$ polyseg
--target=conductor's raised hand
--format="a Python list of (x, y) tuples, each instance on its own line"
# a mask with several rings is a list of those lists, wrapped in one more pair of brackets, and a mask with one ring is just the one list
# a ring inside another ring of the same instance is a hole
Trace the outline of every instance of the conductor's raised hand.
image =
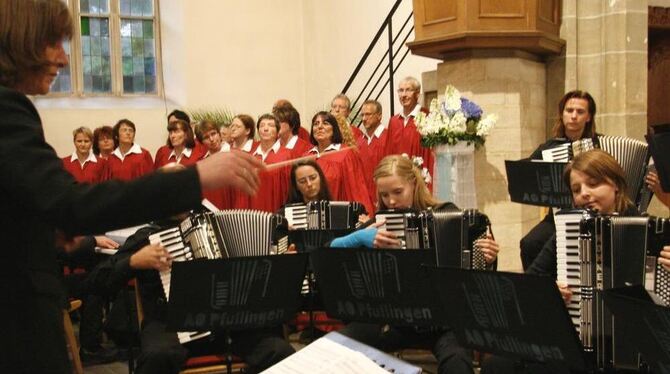
[(210, 190), (228, 186), (235, 187), (251, 195), (255, 194), (259, 187), (259, 179), (258, 175), (259, 171), (264, 170), (265, 166), (260, 160), (244, 152), (237, 151), (217, 153), (203, 160), (199, 161), (196, 165), (199, 175), (200, 182), (203, 190)]
[(142, 248), (130, 257), (130, 266), (134, 269), (153, 269), (161, 271), (167, 269), (171, 266), (172, 258), (165, 248), (158, 244), (150, 244)]

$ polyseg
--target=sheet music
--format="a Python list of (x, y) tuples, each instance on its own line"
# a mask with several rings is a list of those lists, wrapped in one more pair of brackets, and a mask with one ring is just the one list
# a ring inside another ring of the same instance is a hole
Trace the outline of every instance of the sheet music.
[(118, 249), (114, 249), (104, 248), (96, 246), (95, 249), (95, 253), (97, 253), (107, 255), (113, 255), (117, 253)]
[(304, 348), (263, 372), (270, 374), (288, 374), (301, 373), (310, 374), (317, 373), (324, 374), (371, 373), (388, 374), (388, 372), (376, 364), (361, 353), (357, 352), (331, 340), (324, 338), (320, 338)]
[(107, 232), (105, 236), (115, 241), (120, 245), (124, 244), (127, 238), (134, 234), (138, 230), (149, 225), (143, 224), (141, 225), (135, 226), (121, 229)]

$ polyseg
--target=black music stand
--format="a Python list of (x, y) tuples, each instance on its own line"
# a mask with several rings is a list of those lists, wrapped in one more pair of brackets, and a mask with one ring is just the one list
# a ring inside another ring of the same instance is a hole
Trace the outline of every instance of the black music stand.
[(433, 294), (427, 278), (421, 268), (422, 264), (435, 264), (435, 255), (433, 251), (425, 250), (394, 250), (331, 248), (324, 248), (312, 252), (311, 259), (327, 313), (342, 320), (405, 326), (438, 326), (435, 320), (443, 312), (440, 304)]
[(663, 191), (670, 192), (670, 131), (659, 132), (653, 135), (646, 135), (645, 137), (648, 143), (649, 149), (655, 165)]
[(513, 273), (469, 270), (425, 266), (434, 289), (444, 306), (443, 322), (453, 328), (460, 344), (466, 347), (528, 362), (539, 362), (556, 368), (582, 370), (586, 369), (582, 346), (554, 280), (547, 277)]
[(601, 292), (604, 301), (616, 319), (625, 320), (627, 325), (635, 328), (628, 328), (625, 335), (630, 341), (635, 350), (639, 352), (655, 373), (670, 373), (670, 308), (655, 304), (643, 286), (638, 285), (626, 287), (609, 289)]
[(569, 208), (573, 203), (571, 191), (567, 187), (563, 181), (563, 173), (566, 163), (554, 162), (533, 161), (526, 159), (516, 161), (506, 160), (505, 162), (508, 184), (508, 191), (513, 202), (539, 206)]
[[(167, 317), (167, 327), (175, 331), (222, 331), (226, 333), (230, 349), (230, 331), (276, 326), (294, 317), (300, 305), (300, 292), (308, 258), (305, 254), (290, 254), (250, 257), (243, 257), (215, 260), (198, 260), (173, 263)], [(228, 348), (227, 357), (228, 372), (231, 372), (232, 356)]]

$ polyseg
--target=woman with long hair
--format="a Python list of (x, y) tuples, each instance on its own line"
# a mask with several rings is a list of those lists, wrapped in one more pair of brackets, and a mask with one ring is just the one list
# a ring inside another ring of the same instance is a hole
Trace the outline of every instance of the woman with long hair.
[[(438, 362), (438, 372), (442, 374), (451, 373), (473, 373), (471, 353), (459, 345), (451, 328), (421, 332), (416, 330), (393, 326), (381, 326), (377, 324), (355, 322), (349, 324), (339, 332), (354, 339), (381, 349), (390, 350), (402, 349), (412, 342), (422, 341), (429, 344)], [(392, 155), (384, 158), (375, 169), (374, 178), (377, 188), (379, 209), (405, 209), (424, 210), (431, 209), (435, 211), (458, 209), (453, 203), (440, 203), (431, 195), (422, 177), (419, 168), (406, 156)], [(383, 222), (331, 241), (331, 247), (341, 247), (364, 246), (372, 248), (400, 248), (401, 244), (395, 234), (378, 228)], [(483, 250), (486, 263), (491, 264), (496, 260), (499, 249), (498, 245), (491, 236), (477, 240), (477, 245)]]
[[(542, 160), (544, 151), (581, 139), (596, 137), (596, 102), (588, 92), (580, 90), (573, 90), (565, 94), (558, 103), (557, 110), (557, 120), (552, 131), (553, 137), (541, 145), (530, 155), (530, 159), (537, 160)], [(548, 214), (520, 240), (520, 252), (523, 268), (527, 270), (545, 243), (555, 232), (553, 213), (550, 209)]]
[[(317, 162), (323, 171), (332, 195), (335, 200), (346, 201), (356, 201), (362, 204), (368, 212), (372, 212), (374, 208), (370, 198), (364, 176), (364, 168), (360, 156), (355, 148), (350, 148), (343, 144), (343, 139), (337, 121), (334, 116), (327, 112), (323, 111), (315, 114), (312, 120), (311, 135), (310, 139), (314, 147), (305, 154), (318, 156)], [(338, 152), (329, 156), (329, 152)]]
[(171, 152), (157, 152), (154, 166), (155, 170), (170, 163), (178, 163), (186, 166), (194, 164), (202, 157), (195, 152), (195, 139), (193, 131), (189, 123), (185, 121), (177, 119), (169, 122), (167, 127), (168, 133), (168, 137), (166, 141), (166, 145)]

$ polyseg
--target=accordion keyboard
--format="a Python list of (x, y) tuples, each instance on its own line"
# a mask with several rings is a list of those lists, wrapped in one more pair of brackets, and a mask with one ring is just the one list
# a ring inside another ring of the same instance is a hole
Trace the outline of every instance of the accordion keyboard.
[(542, 151), (542, 157), (543, 161), (554, 162), (568, 162), (570, 157), (569, 149), (570, 143), (565, 143), (553, 148)]
[[(170, 229), (155, 233), (149, 236), (149, 240), (150, 244), (159, 244), (165, 247), (168, 252), (172, 257), (174, 261), (188, 261), (193, 259), (193, 255), (189, 247), (185, 245), (182, 239), (179, 227), (175, 227)], [(182, 344), (210, 335), (210, 332), (177, 332), (178, 341)], [(171, 273), (171, 269), (159, 271), (164, 293), (166, 300), (169, 300)]]
[(289, 225), (294, 229), (307, 229), (308, 225), (307, 218), (307, 206), (304, 204), (298, 204), (294, 205), (285, 207), (284, 213)]
[(380, 228), (396, 235), (397, 239), (401, 242), (401, 248), (405, 249), (409, 248), (414, 250), (420, 248), (418, 231), (415, 235), (408, 226), (405, 214), (401, 213), (389, 213), (387, 214), (377, 214), (375, 218), (377, 222), (386, 221)]
[(579, 331), (580, 323), (581, 281), (581, 271), (579, 250), (580, 224), (582, 212), (576, 213), (556, 214), (555, 216), (557, 259), (557, 281), (566, 283), (572, 292), (572, 298), (567, 308), (572, 321), (576, 329)]

